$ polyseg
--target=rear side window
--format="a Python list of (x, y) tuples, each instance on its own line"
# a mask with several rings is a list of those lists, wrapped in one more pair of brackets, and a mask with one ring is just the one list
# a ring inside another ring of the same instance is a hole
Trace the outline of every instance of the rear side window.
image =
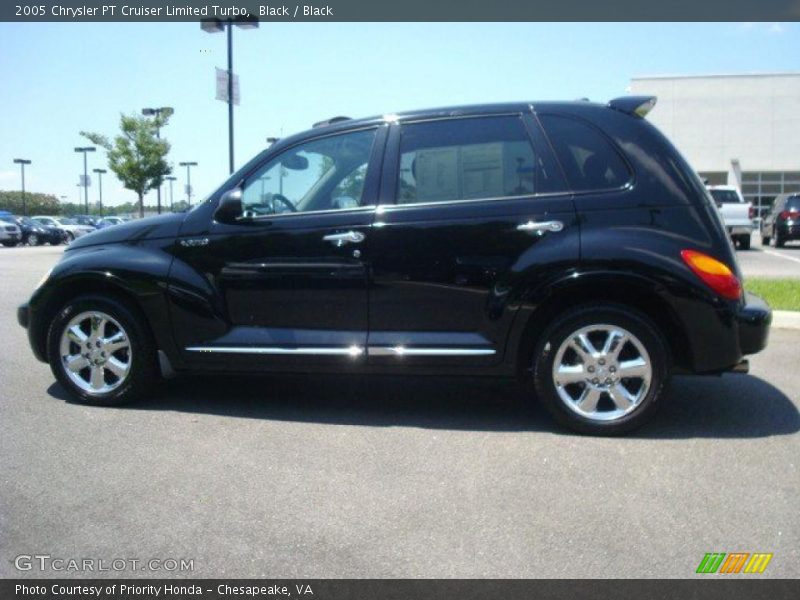
[(573, 190), (578, 191), (585, 191), (611, 189), (622, 187), (630, 180), (631, 174), (627, 166), (618, 152), (602, 134), (592, 126), (571, 118), (543, 114), (540, 119)]
[(403, 125), (401, 132), (399, 175), (396, 201), (401, 204), (512, 197), (531, 195), (537, 192), (549, 175), (535, 153), (524, 125), (518, 116), (452, 119)]

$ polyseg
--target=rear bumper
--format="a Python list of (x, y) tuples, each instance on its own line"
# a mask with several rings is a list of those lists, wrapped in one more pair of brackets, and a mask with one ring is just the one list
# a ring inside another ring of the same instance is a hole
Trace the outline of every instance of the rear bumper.
[(756, 228), (752, 225), (738, 225), (726, 226), (729, 235), (750, 235)]
[(754, 354), (764, 349), (767, 345), (769, 330), (772, 318), (772, 311), (766, 302), (760, 297), (745, 291), (745, 303), (738, 311), (736, 317), (738, 324), (740, 350), (743, 355)]

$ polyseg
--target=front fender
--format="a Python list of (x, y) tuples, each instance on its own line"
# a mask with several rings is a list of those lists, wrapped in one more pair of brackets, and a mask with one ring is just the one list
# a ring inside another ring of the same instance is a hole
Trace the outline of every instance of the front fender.
[(67, 251), (62, 259), (53, 269), (49, 277), (32, 295), (29, 302), (29, 338), (37, 358), (46, 362), (46, 338), (52, 319), (60, 308), (72, 298), (86, 293), (113, 294), (129, 302), (142, 314), (159, 348), (165, 351), (172, 360), (174, 348), (165, 293), (172, 256), (167, 250), (163, 241), (146, 241), (133, 244), (114, 244)]

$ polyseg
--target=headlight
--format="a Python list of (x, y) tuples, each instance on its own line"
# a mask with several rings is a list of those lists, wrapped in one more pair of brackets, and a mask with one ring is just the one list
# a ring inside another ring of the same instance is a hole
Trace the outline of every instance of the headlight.
[(53, 269), (49, 268), (41, 278), (37, 284), (35, 288), (36, 289), (40, 288), (47, 280), (49, 277)]

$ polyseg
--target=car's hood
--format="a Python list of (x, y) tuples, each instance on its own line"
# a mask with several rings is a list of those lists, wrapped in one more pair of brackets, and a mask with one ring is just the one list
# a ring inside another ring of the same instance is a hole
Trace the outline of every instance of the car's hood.
[(182, 222), (186, 215), (185, 213), (170, 213), (157, 216), (149, 217), (93, 231), (75, 240), (68, 246), (68, 250), (103, 244), (120, 243), (124, 242), (177, 236)]

